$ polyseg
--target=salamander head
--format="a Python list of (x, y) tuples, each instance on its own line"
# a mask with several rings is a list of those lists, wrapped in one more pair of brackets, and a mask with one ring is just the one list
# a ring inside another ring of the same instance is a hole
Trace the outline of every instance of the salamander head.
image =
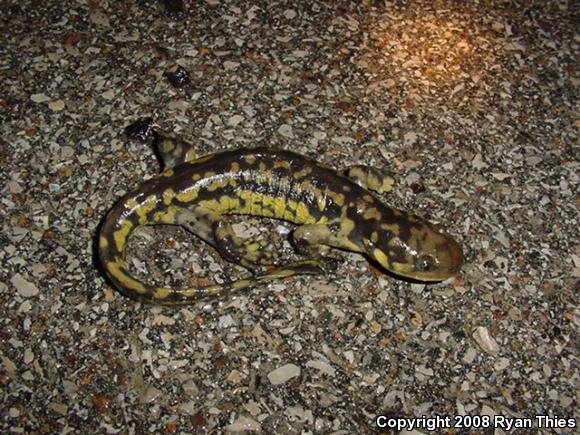
[(458, 273), (464, 262), (463, 254), (460, 245), (450, 236), (440, 232), (432, 225), (415, 217), (411, 217), (413, 223), (403, 230), (398, 226), (398, 232), (383, 234), (376, 239), (375, 243), (370, 239), (363, 239), (366, 253), (389, 271), (404, 277), (427, 282), (444, 280)]

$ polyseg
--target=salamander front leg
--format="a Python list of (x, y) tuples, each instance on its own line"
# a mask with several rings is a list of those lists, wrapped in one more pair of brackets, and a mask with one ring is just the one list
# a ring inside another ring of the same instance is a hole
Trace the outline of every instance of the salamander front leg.
[(332, 236), (329, 226), (322, 224), (312, 224), (310, 225), (303, 225), (295, 228), (291, 235), (292, 236), (291, 241), (297, 253), (304, 256), (317, 258), (318, 257), (324, 257), (328, 255), (330, 251), (328, 243)]
[(363, 252), (363, 247), (353, 242), (349, 236), (352, 228), (348, 223), (335, 222), (326, 224), (310, 224), (297, 227), (292, 234), (292, 242), (299, 253), (311, 256), (319, 256), (328, 257), (329, 253), (331, 247), (356, 252)]
[(217, 248), (223, 257), (232, 262), (241, 265), (254, 273), (264, 265), (271, 264), (274, 262), (274, 255), (271, 244), (264, 240), (244, 239), (236, 235), (231, 225), (221, 218), (214, 226), (213, 230)]
[(350, 167), (344, 171), (345, 175), (353, 181), (362, 187), (380, 194), (390, 192), (394, 184), (394, 179), (388, 171), (364, 165), (356, 165)]

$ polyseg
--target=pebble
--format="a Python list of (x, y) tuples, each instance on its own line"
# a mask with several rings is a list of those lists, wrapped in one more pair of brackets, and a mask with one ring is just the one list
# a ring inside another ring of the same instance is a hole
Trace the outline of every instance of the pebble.
[(229, 126), (235, 127), (239, 124), (244, 120), (244, 117), (240, 115), (233, 115), (233, 116), (229, 118), (228, 123)]
[(233, 424), (226, 426), (226, 430), (234, 433), (245, 432), (261, 432), (261, 427), (260, 423), (255, 420), (248, 417), (242, 415), (242, 416), (237, 417)]
[(328, 363), (322, 360), (310, 360), (306, 362), (306, 367), (309, 367), (314, 368), (323, 373), (329, 376), (335, 376), (336, 372), (335, 368), (333, 367)]
[(39, 292), (39, 290), (34, 283), (26, 280), (21, 274), (17, 273), (12, 277), (10, 281), (15, 288), (22, 297), (32, 297), (36, 296)]
[(153, 386), (149, 386), (144, 390), (139, 399), (140, 403), (145, 404), (149, 404), (155, 401), (162, 393), (163, 392)]
[(189, 415), (195, 415), (197, 411), (198, 407), (198, 406), (197, 402), (193, 401), (186, 401), (188, 402), (181, 403), (179, 406), (179, 411), (182, 413)]
[(283, 384), (293, 378), (300, 376), (301, 371), (299, 367), (293, 364), (286, 364), (268, 373), (268, 378), (272, 385), (278, 385)]
[(65, 108), (65, 104), (63, 100), (59, 99), (58, 100), (50, 101), (48, 105), (51, 110), (55, 112), (57, 112), (61, 111)]
[(480, 326), (475, 329), (472, 336), (478, 345), (486, 352), (493, 355), (497, 354), (500, 351), (499, 346), (492, 336), (490, 335), (489, 330), (485, 327)]
[(278, 133), (283, 136), (290, 139), (294, 138), (293, 129), (292, 131), (292, 126), (291, 126), (287, 124), (282, 124), (278, 129)]
[(30, 349), (26, 349), (24, 353), (24, 356), (23, 361), (25, 364), (29, 364), (33, 361), (34, 361), (35, 356), (32, 350)]
[(33, 102), (37, 103), (41, 103), (45, 102), (50, 101), (50, 97), (43, 93), (39, 93), (41, 94), (32, 94), (30, 98)]

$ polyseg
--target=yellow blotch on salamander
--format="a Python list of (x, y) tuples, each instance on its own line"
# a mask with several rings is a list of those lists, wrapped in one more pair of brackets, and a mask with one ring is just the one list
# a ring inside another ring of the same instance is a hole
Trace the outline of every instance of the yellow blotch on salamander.
[(101, 235), (100, 237), (99, 235), (99, 248), (104, 249), (108, 247), (109, 246), (109, 242), (108, 242), (107, 238)]
[(312, 168), (308, 167), (306, 167), (294, 173), (293, 172), (292, 177), (297, 180), (298, 180), (306, 176), (312, 172)]
[(126, 273), (121, 259), (118, 258), (113, 261), (108, 262), (106, 265), (107, 269), (114, 279), (118, 281), (124, 288), (134, 291), (140, 294), (145, 294), (147, 291), (143, 283), (142, 283)]
[(129, 220), (125, 220), (120, 223), (120, 228), (113, 233), (113, 239), (115, 242), (116, 249), (119, 251), (123, 251), (125, 247), (126, 241), (129, 234), (133, 227), (133, 223)]
[(168, 296), (172, 291), (170, 288), (160, 287), (159, 287), (155, 289), (153, 293), (153, 297), (158, 300), (163, 300), (167, 298)]
[(172, 188), (168, 188), (163, 191), (163, 203), (167, 206), (171, 204), (176, 195), (176, 193)]
[(367, 207), (363, 214), (363, 218), (368, 220), (372, 219), (376, 221), (380, 221), (382, 218), (381, 213), (374, 207), (369, 207), (368, 209)]
[(282, 160), (274, 162), (273, 167), (273, 169), (290, 169), (291, 167), (290, 162)]
[(176, 195), (175, 198), (179, 201), (183, 203), (190, 203), (194, 201), (198, 197), (199, 193), (199, 189), (194, 187), (195, 188), (190, 188), (190, 189)]
[(165, 224), (174, 225), (176, 222), (176, 216), (179, 209), (175, 206), (170, 206), (154, 213), (152, 221), (148, 223), (155, 224)]
[(142, 225), (149, 223), (147, 217), (148, 213), (155, 209), (157, 206), (157, 199), (156, 195), (152, 194), (153, 195), (148, 196), (145, 200), (140, 206), (135, 209), (137, 215), (139, 219), (139, 224)]
[(222, 189), (229, 184), (229, 180), (228, 179), (224, 177), (225, 178), (217, 179), (211, 183), (207, 186), (207, 190), (211, 192), (216, 191), (220, 189)]
[(345, 195), (342, 193), (335, 192), (334, 190), (327, 190), (326, 192), (327, 196), (333, 200), (337, 205), (342, 207), (345, 203)]

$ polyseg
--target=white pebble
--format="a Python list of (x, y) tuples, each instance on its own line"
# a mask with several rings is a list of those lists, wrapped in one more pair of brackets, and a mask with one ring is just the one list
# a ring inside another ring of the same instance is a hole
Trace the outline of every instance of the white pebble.
[(488, 328), (480, 326), (476, 328), (472, 335), (472, 336), (479, 346), (486, 352), (490, 354), (497, 354), (499, 351), (499, 347), (497, 343), (490, 334)]
[(42, 93), (38, 94), (34, 94), (30, 97), (32, 101), (36, 103), (40, 103), (45, 102), (50, 100), (50, 99), (46, 94)]
[(240, 115), (234, 115), (228, 119), (228, 125), (234, 127), (244, 120), (244, 117)]
[(55, 112), (61, 111), (65, 108), (65, 104), (63, 100), (59, 99), (58, 100), (50, 101), (48, 105), (51, 110)]
[(23, 360), (25, 364), (29, 364), (30, 363), (34, 360), (35, 356), (31, 349), (29, 348), (30, 349), (26, 349), (24, 353), (24, 357)]
[(291, 379), (300, 375), (301, 371), (299, 367), (293, 364), (287, 364), (272, 371), (268, 374), (268, 378), (272, 385), (279, 385), (284, 383)]
[(335, 368), (333, 367), (328, 363), (322, 360), (311, 360), (306, 363), (307, 368), (308, 367), (314, 368), (330, 376), (334, 376), (336, 372)]
[(179, 411), (186, 414), (191, 416), (195, 414), (197, 410), (197, 402), (195, 401), (190, 401), (182, 403), (179, 406)]
[(229, 61), (225, 61), (224, 64), (224, 68), (227, 70), (235, 70), (240, 64), (237, 62)]
[(26, 280), (18, 273), (11, 278), (11, 282), (21, 296), (26, 297), (31, 297), (36, 295), (40, 292), (36, 285)]
[(260, 423), (252, 419), (242, 415), (235, 420), (233, 424), (226, 426), (225, 430), (236, 433), (241, 432), (261, 432), (261, 427)]
[(292, 138), (294, 137), (291, 126), (287, 124), (284, 124), (279, 127), (278, 132), (281, 135), (288, 138)]
[(143, 404), (148, 404), (153, 402), (163, 393), (158, 389), (154, 387), (150, 386), (146, 388), (146, 389), (143, 393), (140, 398), (140, 403)]

